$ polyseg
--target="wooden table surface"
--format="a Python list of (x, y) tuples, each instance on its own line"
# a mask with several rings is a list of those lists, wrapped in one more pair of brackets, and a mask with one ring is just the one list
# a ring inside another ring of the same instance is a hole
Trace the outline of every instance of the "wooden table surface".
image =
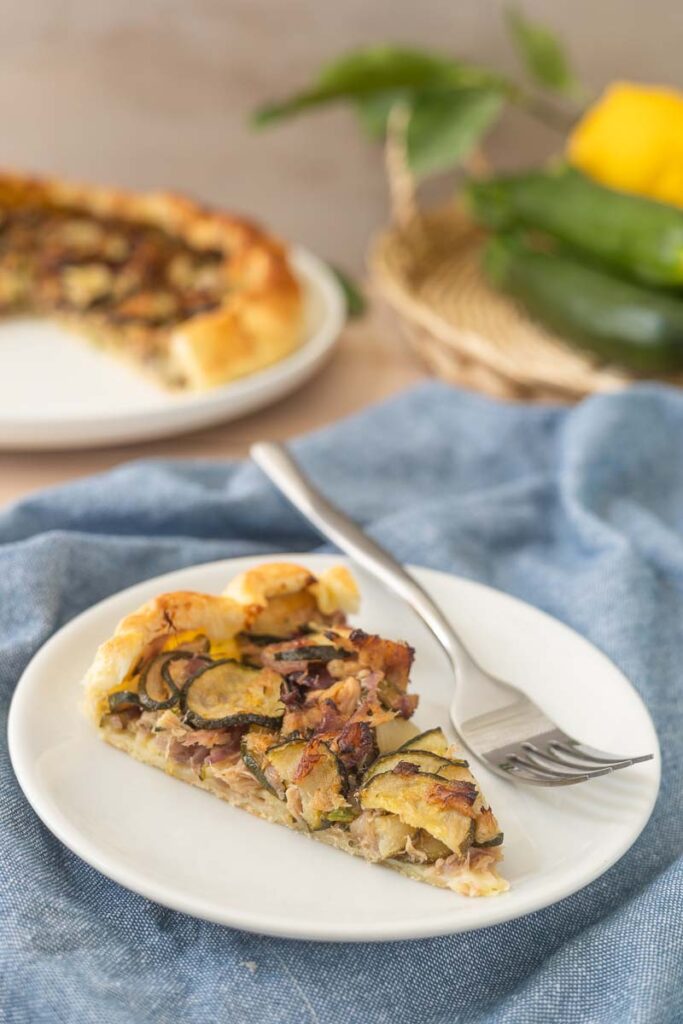
[(425, 376), (425, 372), (398, 336), (396, 329), (377, 313), (372, 313), (360, 320), (347, 325), (330, 360), (318, 374), (297, 391), (268, 408), (236, 421), (182, 436), (142, 444), (80, 451), (0, 453), (0, 504), (5, 504), (38, 489), (104, 470), (130, 459), (152, 457), (197, 457), (218, 459), (244, 456), (252, 442), (260, 439), (283, 440), (323, 426), (403, 389)]

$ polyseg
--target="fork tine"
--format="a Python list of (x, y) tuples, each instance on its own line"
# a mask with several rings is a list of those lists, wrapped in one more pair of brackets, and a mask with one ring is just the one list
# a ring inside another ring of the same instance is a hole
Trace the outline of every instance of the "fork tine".
[(653, 754), (640, 755), (631, 757), (617, 755), (609, 753), (579, 742), (567, 736), (562, 743), (556, 744), (567, 753), (572, 754), (576, 751), (580, 759), (586, 760), (596, 763), (604, 763), (627, 762), (630, 764), (642, 763), (653, 758)]
[(587, 781), (588, 776), (584, 774), (569, 774), (553, 776), (532, 768), (527, 768), (520, 764), (512, 762), (501, 763), (495, 766), (502, 769), (513, 778), (517, 778), (529, 784), (543, 786), (560, 786), (576, 784)]
[(572, 766), (574, 771), (568, 771), (561, 765), (548, 758), (544, 758), (542, 752), (529, 743), (522, 743), (520, 751), (511, 751), (509, 760), (546, 777), (562, 778), (573, 777), (580, 777), (586, 779), (610, 773), (611, 768), (602, 766), (598, 767)]
[(552, 742), (548, 744), (549, 753), (546, 755), (541, 752), (541, 756), (546, 756), (554, 762), (573, 769), (586, 768), (592, 768), (603, 766), (613, 769), (620, 767), (627, 767), (633, 764), (633, 759), (615, 757), (610, 760), (604, 759), (598, 760), (585, 757), (575, 753), (573, 749), (558, 743)]

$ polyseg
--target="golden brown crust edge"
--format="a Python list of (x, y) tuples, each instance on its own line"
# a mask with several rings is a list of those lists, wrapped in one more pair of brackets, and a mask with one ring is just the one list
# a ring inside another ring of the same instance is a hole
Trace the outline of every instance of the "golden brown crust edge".
[(87, 715), (98, 726), (107, 706), (107, 694), (122, 683), (147, 646), (157, 638), (190, 631), (204, 632), (213, 644), (228, 641), (247, 628), (275, 597), (303, 592), (310, 593), (322, 614), (331, 614), (335, 611), (352, 611), (357, 607), (358, 593), (353, 577), (344, 566), (333, 567), (316, 577), (308, 570), (295, 564), (278, 562), (261, 564), (235, 577), (222, 595), (180, 591), (163, 594), (147, 602), (120, 622), (112, 636), (101, 644), (84, 680), (85, 694), (84, 707)]
[(119, 218), (158, 227), (180, 238), (196, 249), (217, 249), (225, 254), (228, 277), (235, 289), (218, 309), (177, 326), (170, 337), (171, 370), (186, 379), (191, 389), (202, 390), (254, 372), (285, 357), (301, 343), (303, 331), (303, 292), (291, 267), (284, 246), (253, 223), (224, 212), (214, 210), (173, 192), (134, 192), (102, 186), (71, 183), (54, 178), (35, 177), (0, 171), (0, 206), (19, 206), (31, 203), (79, 209), (95, 217)]
[(359, 593), (356, 582), (348, 569), (343, 565), (332, 567), (317, 577), (304, 567), (290, 563), (273, 562), (260, 564), (234, 578), (224, 590), (223, 595), (230, 597), (243, 605), (253, 605), (264, 608), (271, 599), (308, 590), (315, 598), (319, 610), (325, 614), (331, 614), (338, 610), (348, 613), (357, 612), (359, 605)]

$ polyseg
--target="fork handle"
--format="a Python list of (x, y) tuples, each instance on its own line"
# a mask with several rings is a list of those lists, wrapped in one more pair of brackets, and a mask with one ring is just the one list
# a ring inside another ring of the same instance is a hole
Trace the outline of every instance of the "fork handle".
[(310, 481), (282, 444), (261, 442), (251, 446), (250, 455), (276, 487), (322, 535), (331, 541), (390, 590), (406, 601), (429, 628), (451, 661), (457, 681), (465, 664), (474, 664), (473, 659), (457, 636), (441, 611), (421, 585), (383, 548), (364, 533), (358, 525), (325, 498)]

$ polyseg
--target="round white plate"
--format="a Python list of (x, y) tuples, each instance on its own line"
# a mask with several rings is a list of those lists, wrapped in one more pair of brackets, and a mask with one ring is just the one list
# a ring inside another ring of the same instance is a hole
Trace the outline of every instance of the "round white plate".
[(233, 419), (267, 405), (295, 389), (316, 372), (330, 353), (344, 323), (345, 302), (337, 281), (323, 262), (309, 252), (297, 248), (292, 261), (306, 294), (306, 341), (294, 353), (270, 367), (204, 393), (175, 394), (163, 390), (114, 357), (103, 353), (46, 319), (18, 318), (0, 321), (0, 449), (52, 449), (79, 448), (135, 442), (172, 435)]
[[(80, 857), (119, 883), (170, 908), (241, 929), (294, 938), (346, 941), (407, 939), (465, 931), (516, 918), (568, 896), (606, 871), (633, 843), (647, 821), (657, 795), (660, 771), (657, 738), (647, 711), (630, 683), (605, 656), (567, 627), (530, 606), (488, 587), (427, 569), (412, 570), (450, 616), (483, 665), (527, 690), (571, 733), (589, 743), (621, 753), (655, 752), (656, 760), (579, 786), (544, 791), (505, 782), (475, 763), (475, 770), (505, 831), (504, 873), (512, 885), (508, 894), (474, 900), (417, 883), (256, 818), (103, 744), (79, 712), (80, 682), (98, 644), (110, 635), (120, 618), (157, 593), (178, 588), (220, 592), (232, 575), (263, 559), (244, 558), (202, 565), (161, 576), (115, 595), (82, 614), (56, 634), (34, 657), (17, 687), (10, 713), (9, 738), (12, 764), (28, 800), (47, 827)], [(412, 687), (422, 695), (414, 722), (423, 728), (440, 724), (450, 732), (447, 711), (452, 684), (446, 664), (434, 640), (405, 606), (359, 572), (364, 604), (356, 621), (367, 630), (410, 641), (417, 649)], [(305, 563), (315, 572), (341, 559), (331, 556), (277, 555)]]

